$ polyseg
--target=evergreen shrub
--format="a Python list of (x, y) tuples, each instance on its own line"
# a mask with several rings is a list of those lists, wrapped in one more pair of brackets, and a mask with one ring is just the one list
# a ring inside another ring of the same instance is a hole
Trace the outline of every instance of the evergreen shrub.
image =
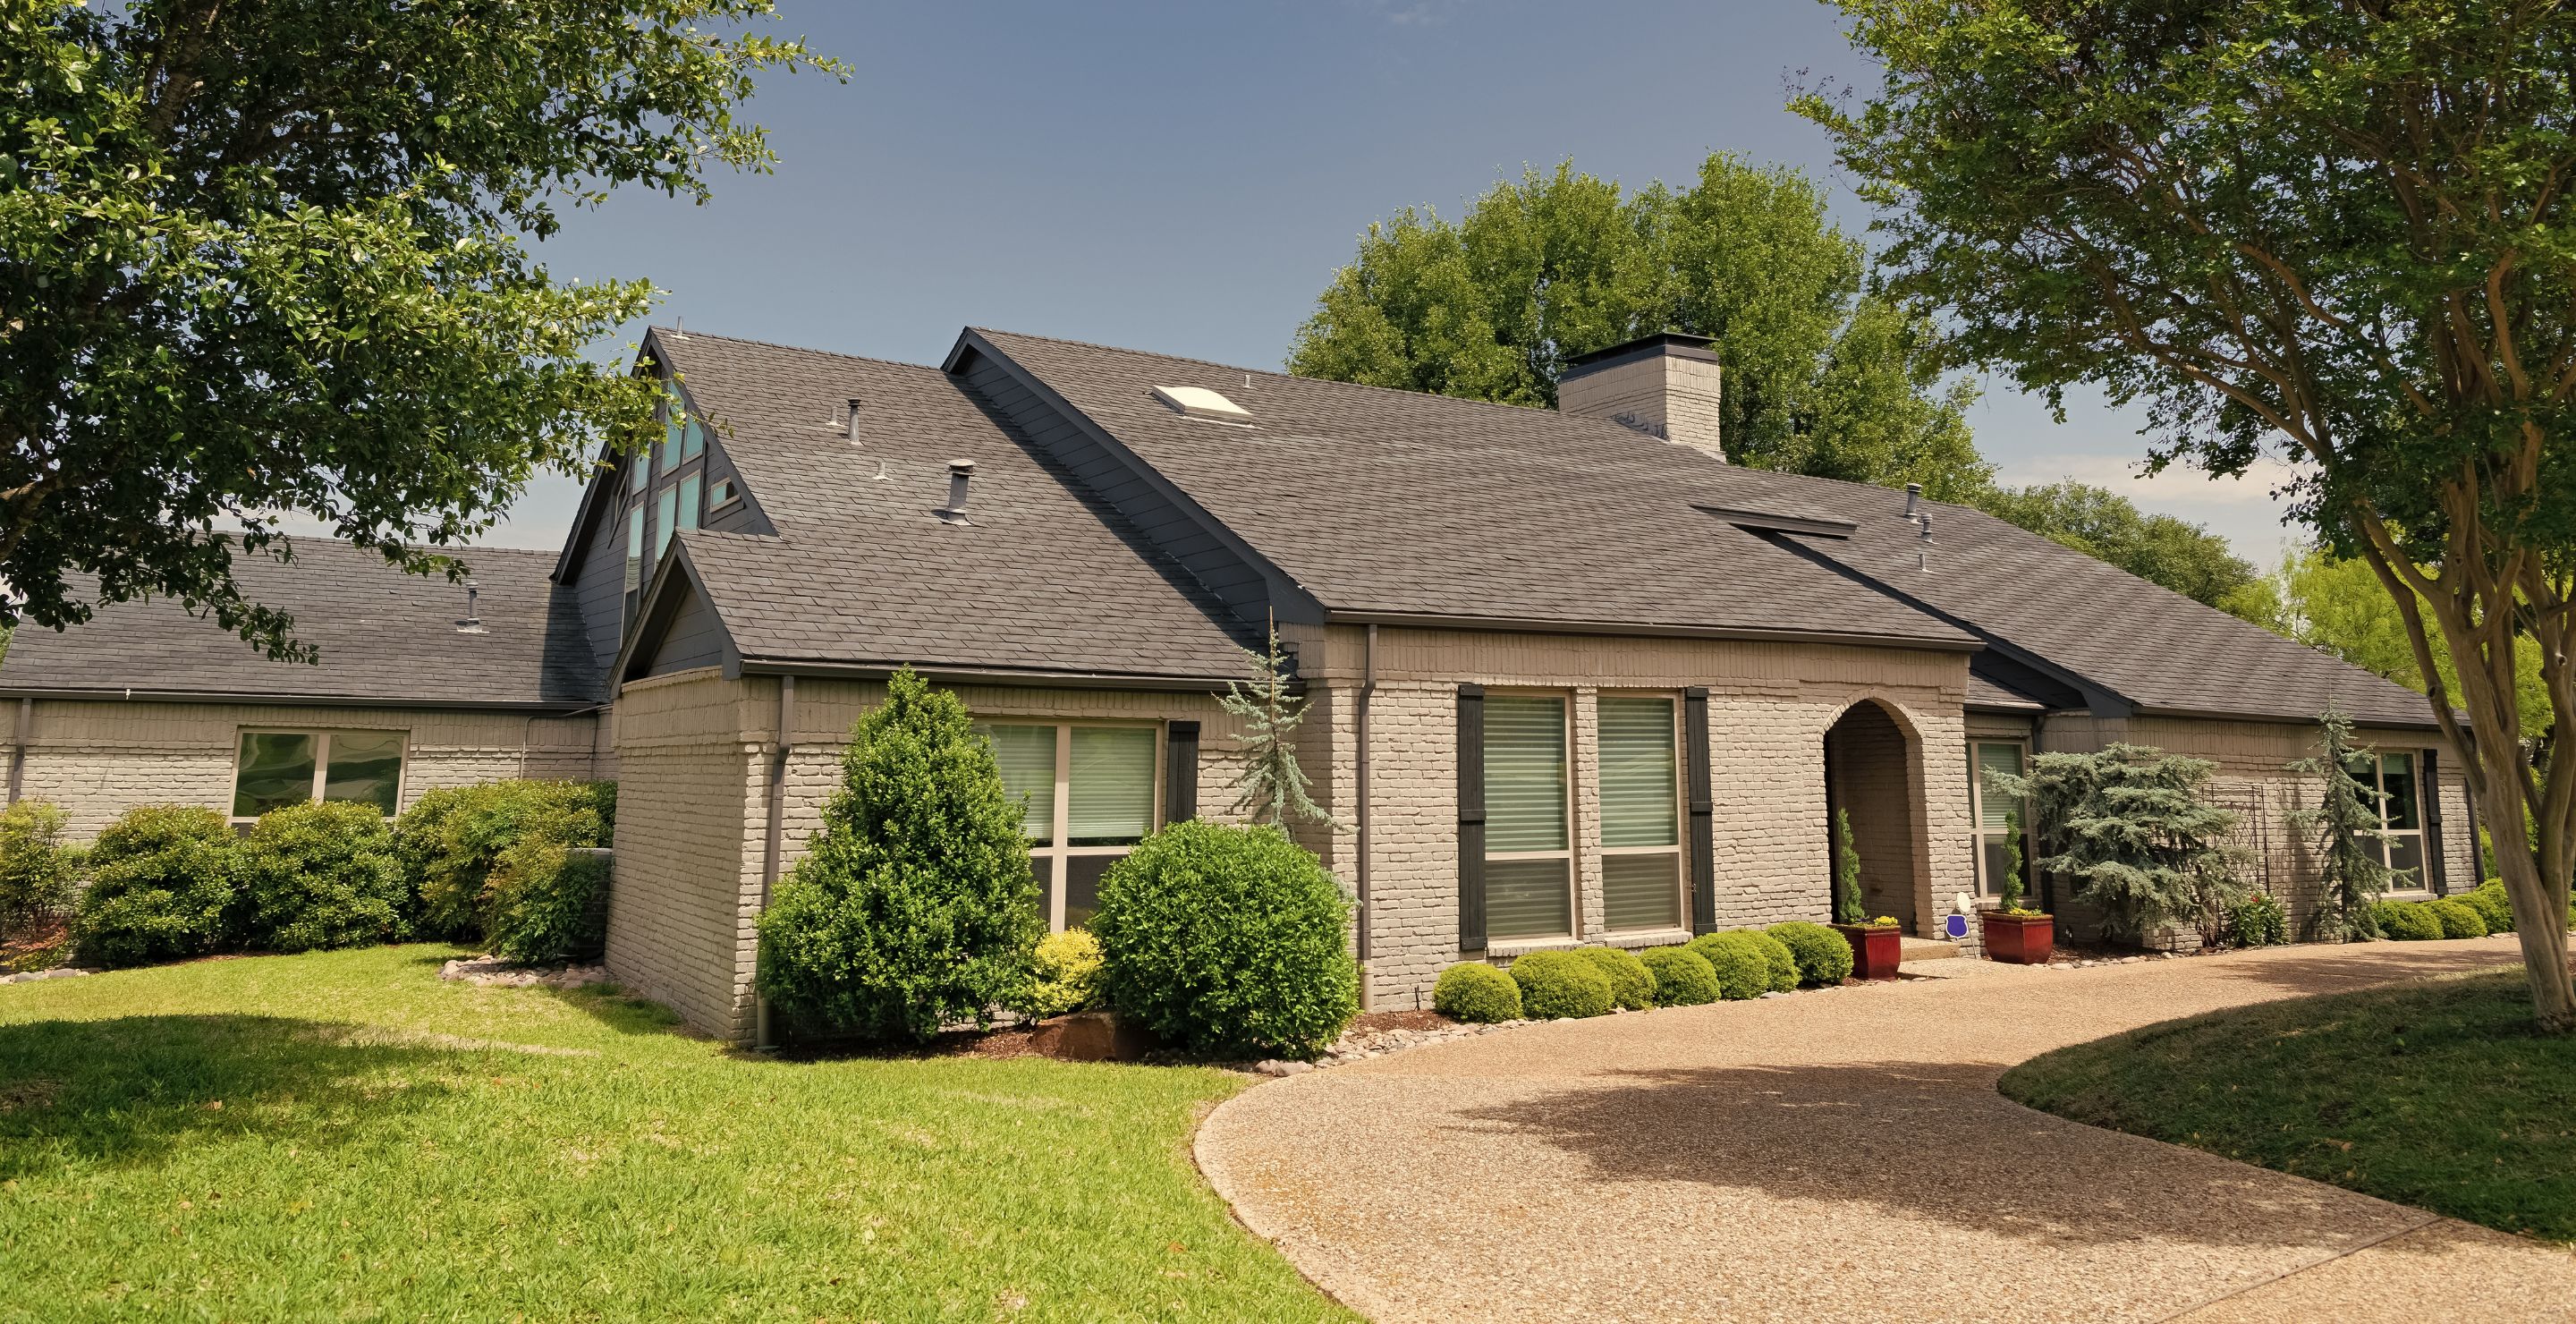
[(1488, 1024), (1521, 1019), (1523, 1010), (1519, 984), (1508, 973), (1484, 962), (1460, 962), (1444, 969), (1436, 982), (1433, 997), (1434, 1010), (1451, 1019), (1465, 1023)]
[(2378, 932), (2387, 938), (2404, 941), (2440, 939), (2443, 935), (2439, 919), (2416, 902), (2379, 901), (2371, 904), (2370, 911)]
[(1616, 947), (1586, 947), (1577, 953), (1594, 963), (1611, 982), (1615, 1006), (1628, 1010), (1646, 1010), (1655, 1006), (1653, 975), (1636, 955)]
[(128, 810), (103, 829), (85, 857), (89, 880), (78, 902), (72, 930), (85, 962), (111, 968), (208, 954), (229, 946), (236, 903), (239, 844), (225, 816), (201, 806), (143, 805)]
[(70, 905), (76, 854), (60, 840), (68, 816), (57, 806), (47, 801), (23, 800), (0, 811), (0, 937), (5, 937), (50, 919)]
[(1030, 986), (1014, 1009), (1030, 1019), (1041, 1019), (1089, 1009), (1097, 1003), (1103, 958), (1098, 940), (1085, 929), (1070, 929), (1040, 938), (1032, 954)]
[(2433, 917), (2440, 928), (2442, 937), (2452, 939), (2485, 937), (2489, 931), (2477, 910), (2458, 899), (2440, 898), (2420, 903)]
[(1572, 951), (1537, 951), (1516, 959), (1508, 972), (1520, 988), (1524, 1016), (1533, 1019), (1581, 1018), (1607, 1014), (1615, 1004), (1615, 995), (1608, 977), (1590, 960)]
[(606, 856), (576, 850), (551, 833), (533, 833), (523, 837), (501, 853), (484, 885), (479, 911), (483, 932), (493, 952), (510, 960), (532, 965), (598, 958), (604, 948), (611, 861)]
[(1838, 985), (1848, 978), (1855, 963), (1848, 941), (1839, 932), (1829, 926), (1807, 921), (1789, 921), (1768, 926), (1765, 932), (1788, 947), (1796, 960), (1801, 983), (1810, 986)]
[(491, 935), (487, 887), (504, 854), (523, 840), (548, 840), (569, 848), (607, 847), (614, 837), (615, 783), (511, 779), (434, 789), (424, 794), (393, 823), (396, 851), (413, 894), (415, 927), (425, 936), (461, 939)]
[(241, 843), (242, 936), (249, 947), (278, 952), (293, 952), (395, 941), (406, 936), (409, 893), (385, 818), (374, 805), (350, 802), (310, 802), (279, 807), (263, 815)]
[(2510, 901), (2500, 880), (2490, 880), (2458, 898), (2477, 912), (2491, 934), (2514, 932), (2515, 924)]
[(2248, 948), (2282, 944), (2288, 941), (2287, 913), (2281, 902), (2267, 894), (2257, 893), (2230, 910), (2228, 916), (2229, 937), (2235, 946)]
[(1736, 930), (1704, 935), (1690, 942), (1689, 948), (1707, 960), (1716, 975), (1722, 997), (1729, 1000), (1756, 998), (1770, 989), (1771, 974), (1768, 953), (1747, 931)]
[(1655, 979), (1655, 997), (1658, 1004), (1664, 1006), (1692, 1006), (1718, 1001), (1721, 991), (1716, 973), (1704, 956), (1683, 946), (1667, 946), (1647, 949), (1639, 958)]

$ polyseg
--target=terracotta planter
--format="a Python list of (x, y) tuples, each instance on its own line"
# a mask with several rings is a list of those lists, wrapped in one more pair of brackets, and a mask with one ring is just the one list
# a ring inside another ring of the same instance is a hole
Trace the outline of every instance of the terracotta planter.
[(1898, 926), (1836, 925), (1831, 926), (1842, 934), (1850, 946), (1854, 957), (1854, 976), (1863, 979), (1892, 979), (1898, 976), (1902, 947), (1902, 929)]
[(2050, 961), (2053, 948), (2053, 917), (2045, 914), (2020, 916), (1988, 911), (1981, 915), (1982, 936), (1987, 957), (1996, 961), (2024, 964), (2045, 964)]

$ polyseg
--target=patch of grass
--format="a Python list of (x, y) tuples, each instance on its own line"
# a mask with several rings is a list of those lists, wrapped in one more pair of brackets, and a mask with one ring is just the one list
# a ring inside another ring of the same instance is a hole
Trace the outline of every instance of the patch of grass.
[(2069, 1119), (2185, 1145), (2505, 1230), (2576, 1243), (2576, 1039), (2537, 1035), (2519, 971), (2435, 979), (2388, 988), (2275, 1002), (2162, 1024), (2044, 1055), (2007, 1072), (1999, 1085), (2008, 1098)]
[(435, 970), (452, 948), (412, 946), (194, 963), (0, 988), (0, 1274), (0, 1321), (119, 1319), (151, 1314), (270, 1319), (1348, 1319), (1236, 1224), (1192, 1170), (1186, 1148), (1194, 1116), (1242, 1084), (1215, 1070), (1070, 1065), (1041, 1059), (766, 1061), (677, 1033), (661, 1009), (609, 993), (442, 984)]

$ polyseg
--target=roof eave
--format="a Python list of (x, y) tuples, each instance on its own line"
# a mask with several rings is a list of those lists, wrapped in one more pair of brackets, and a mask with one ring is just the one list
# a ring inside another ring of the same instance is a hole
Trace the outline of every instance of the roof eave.
[(414, 695), (382, 696), (292, 692), (272, 689), (252, 691), (157, 689), (116, 686), (94, 687), (0, 686), (0, 700), (22, 699), (114, 702), (223, 703), (297, 707), (361, 707), (575, 713), (605, 706), (597, 700), (517, 700), (433, 698)]
[(1241, 675), (1194, 675), (1022, 668), (889, 659), (845, 660), (773, 657), (744, 657), (739, 668), (741, 675), (791, 675), (803, 678), (882, 680), (906, 668), (925, 679), (949, 683), (1000, 684), (1053, 688), (1074, 688), (1192, 692), (1213, 692), (1242, 679)]
[(1853, 646), (1965, 653), (1981, 652), (1987, 645), (1971, 633), (1952, 638), (1892, 635), (1881, 633), (1689, 625), (1685, 624), (1414, 613), (1328, 609), (1325, 624), (1372, 625), (1493, 632), (1604, 635), (1626, 637), (1662, 637), (1782, 643), (1820, 643)]

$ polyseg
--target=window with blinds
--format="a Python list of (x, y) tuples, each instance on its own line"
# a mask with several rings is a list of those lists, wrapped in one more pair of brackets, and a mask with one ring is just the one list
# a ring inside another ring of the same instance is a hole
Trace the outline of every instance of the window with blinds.
[(1046, 892), (1045, 903), (1051, 929), (1082, 927), (1094, 912), (1098, 884), (1108, 867), (1156, 828), (1160, 803), (1158, 758), (1162, 743), (1158, 726), (1052, 723), (996, 723), (978, 726), (992, 747), (1006, 793), (1022, 810), (1024, 832), (1032, 843), (1032, 870)]
[(1989, 778), (1992, 773), (2023, 775), (2025, 764), (2024, 749), (2018, 742), (1975, 742), (1972, 746), (1971, 798), (1975, 808), (1976, 864), (1981, 895), (2001, 896), (2003, 879), (2014, 869), (2014, 847), (2020, 846), (2019, 875), (2026, 890), (2032, 879), (2032, 853), (2022, 801), (1999, 793)]
[(2356, 779), (2380, 792), (2381, 829), (2376, 846), (2391, 869), (2413, 872), (2410, 878), (2392, 884), (2403, 889), (2428, 887), (2423, 868), (2425, 860), (2420, 793), (2413, 754), (2405, 752), (2380, 753), (2374, 765), (2369, 759), (2357, 760)]
[(1057, 727), (1026, 725), (995, 725), (983, 729), (994, 752), (1006, 796), (1023, 808), (1023, 832), (1040, 848), (1053, 844)]
[(1598, 701), (1600, 818), (1603, 849), (1603, 896), (1606, 926), (1613, 931), (1679, 927), (1682, 921), (1681, 811), (1675, 702), (1665, 697), (1604, 697)]
[(1488, 932), (1493, 939), (1523, 939), (1568, 935), (1573, 931), (1568, 749), (1565, 699), (1545, 696), (1489, 695), (1484, 702), (1484, 752), (1486, 779), (1486, 899)]

